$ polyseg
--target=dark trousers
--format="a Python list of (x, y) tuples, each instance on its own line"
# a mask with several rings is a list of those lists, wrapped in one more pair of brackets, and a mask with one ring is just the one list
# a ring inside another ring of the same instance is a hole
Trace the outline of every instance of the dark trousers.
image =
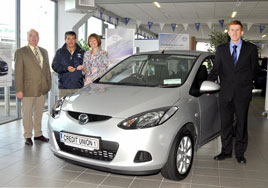
[(221, 124), (221, 134), (222, 148), (222, 152), (226, 154), (232, 154), (233, 146), (232, 136), (233, 134), (233, 127), (234, 113), (236, 116), (236, 120), (235, 145), (235, 153), (236, 157), (240, 157), (245, 155), (244, 154), (247, 148), (248, 140), (248, 133), (247, 122), (249, 105), (250, 101), (240, 101), (236, 99), (231, 100), (233, 101), (220, 101)]

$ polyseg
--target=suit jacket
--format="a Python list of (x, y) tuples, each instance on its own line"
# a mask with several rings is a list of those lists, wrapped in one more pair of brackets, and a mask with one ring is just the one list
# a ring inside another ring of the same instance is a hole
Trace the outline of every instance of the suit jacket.
[(29, 46), (26, 46), (16, 50), (15, 55), (15, 88), (16, 92), (23, 92), (24, 97), (39, 97), (39, 96), (47, 94), (51, 87), (51, 75), (49, 63), (48, 55), (47, 51), (43, 48), (39, 47), (43, 57), (43, 67), (40, 66), (34, 54)]
[(242, 45), (240, 53), (236, 67), (234, 65), (229, 46), (229, 43), (218, 46), (216, 52), (214, 65), (211, 73), (208, 78), (208, 79), (212, 80), (216, 80), (219, 75), (221, 88), (220, 93), (220, 101), (231, 101), (234, 97), (238, 100), (242, 101), (246, 101), (251, 100), (253, 87), (252, 83), (256, 73), (258, 60), (258, 54), (256, 46), (253, 44), (248, 42), (242, 41)]

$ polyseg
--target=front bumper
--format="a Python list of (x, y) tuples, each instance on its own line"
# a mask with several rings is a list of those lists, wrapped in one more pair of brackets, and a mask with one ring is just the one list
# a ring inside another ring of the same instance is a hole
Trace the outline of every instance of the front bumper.
[[(103, 170), (111, 172), (127, 174), (151, 174), (159, 171), (165, 164), (167, 160), (170, 148), (172, 144), (178, 128), (177, 126), (172, 126), (178, 123), (171, 119), (162, 125), (156, 127), (143, 129), (127, 130), (122, 129), (116, 126), (124, 119), (111, 118), (111, 119), (105, 121), (95, 122), (91, 122), (84, 125), (79, 124), (77, 120), (73, 118), (66, 112), (62, 111), (59, 118), (55, 119), (50, 117), (48, 123), (48, 134), (50, 138), (50, 147), (54, 154), (60, 157), (81, 165), (91, 167), (91, 168)], [(61, 131), (65, 131), (74, 134), (78, 134), (96, 137), (101, 137), (102, 146), (102, 151), (84, 151), (70, 152), (70, 150), (62, 149), (62, 145), (59, 141), (58, 134)], [(141, 162), (134, 162), (135, 157), (139, 151), (148, 152), (152, 157), (151, 161)], [(113, 155), (110, 159), (104, 159), (98, 156), (96, 158), (87, 156), (101, 152), (101, 156), (103, 157), (105, 151), (108, 156)]]

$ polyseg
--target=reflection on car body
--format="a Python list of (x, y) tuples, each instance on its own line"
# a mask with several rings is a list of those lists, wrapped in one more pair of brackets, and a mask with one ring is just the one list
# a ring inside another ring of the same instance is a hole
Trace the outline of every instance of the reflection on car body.
[[(144, 53), (133, 55), (118, 64), (93, 83), (70, 96), (60, 99), (53, 108), (48, 123), (48, 132), (50, 139), (50, 147), (54, 154), (71, 162), (102, 170), (123, 174), (134, 174), (139, 175), (156, 173), (160, 171), (165, 178), (176, 180), (181, 180), (187, 176), (193, 164), (194, 150), (218, 136), (220, 129), (219, 114), (218, 91), (221, 87), (216, 83), (205, 80), (213, 65), (214, 55), (206, 52), (178, 51), (157, 52)], [(209, 96), (203, 93), (210, 93)]]
[(0, 76), (8, 74), (8, 64), (4, 61), (2, 60), (4, 59), (0, 58)]

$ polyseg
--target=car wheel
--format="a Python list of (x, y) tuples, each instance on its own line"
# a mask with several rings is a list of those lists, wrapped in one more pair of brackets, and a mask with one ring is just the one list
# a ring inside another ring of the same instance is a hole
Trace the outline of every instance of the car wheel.
[(175, 139), (170, 152), (169, 155), (167, 162), (163, 168), (162, 167), (161, 173), (166, 179), (177, 180), (181, 180), (185, 178), (189, 173), (191, 169), (192, 164), (194, 155), (194, 145), (192, 133), (187, 129), (183, 128), (178, 134)]

